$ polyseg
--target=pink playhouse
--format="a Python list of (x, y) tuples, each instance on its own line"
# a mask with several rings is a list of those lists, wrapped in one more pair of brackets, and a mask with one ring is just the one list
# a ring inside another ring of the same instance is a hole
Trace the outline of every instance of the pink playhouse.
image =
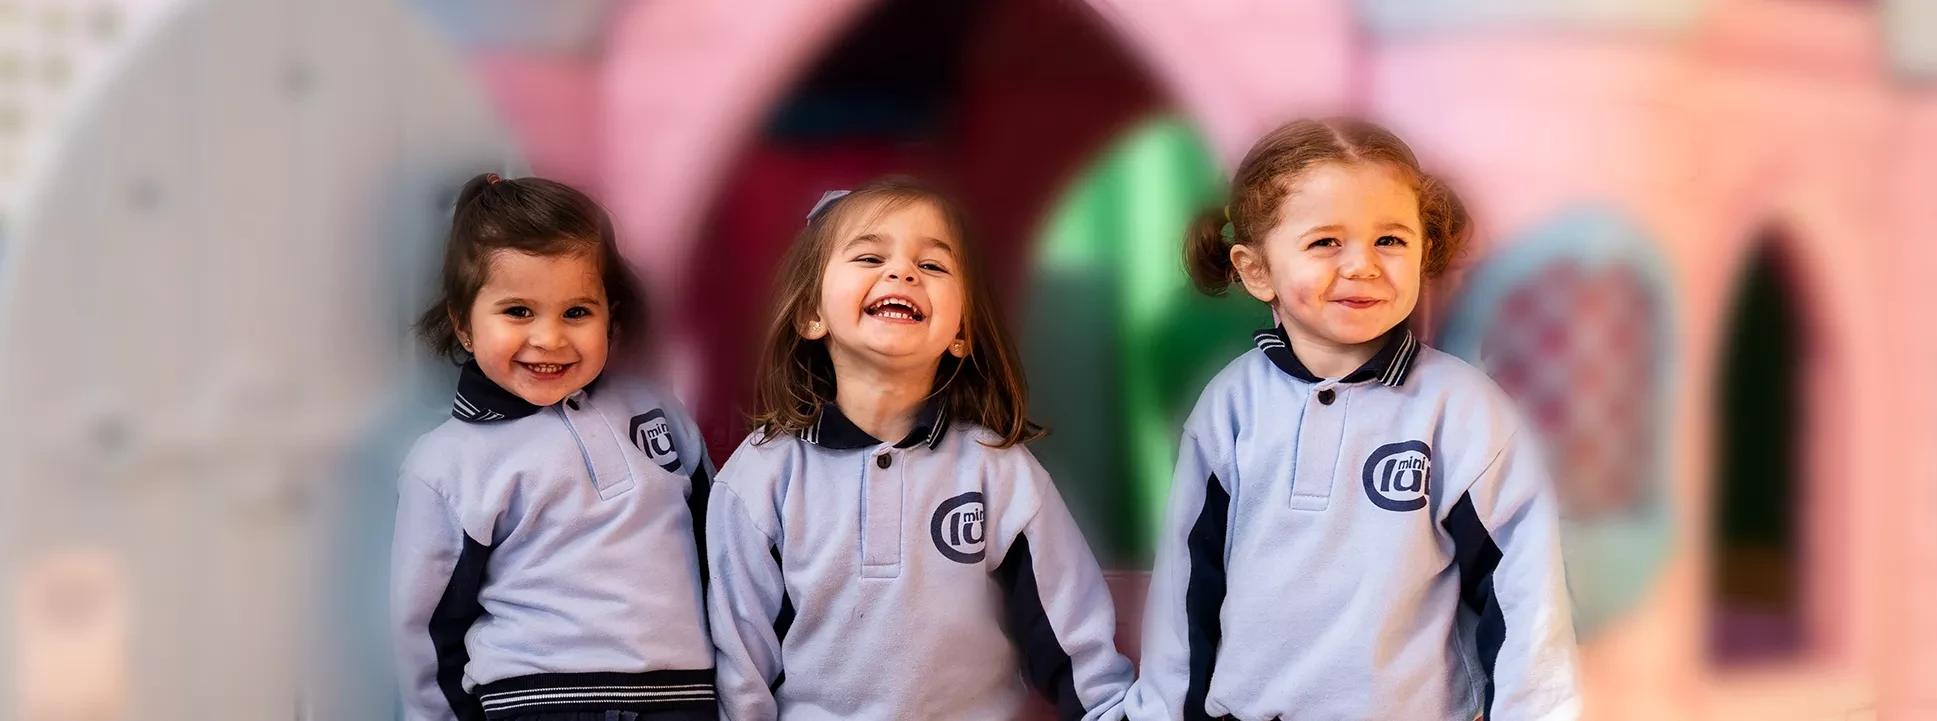
[[(1174, 228), (1261, 131), (1295, 114), (1356, 113), (1393, 127), (1474, 206), (1482, 233), (1460, 276), (1433, 289), (1425, 321), (1437, 345), (1484, 368), (1525, 405), (1550, 444), (1569, 519), (1568, 562), (1583, 643), (1591, 719), (1937, 719), (1937, 473), (1903, 455), (1937, 437), (1937, 326), (1923, 316), (1937, 301), (1937, 8), (1915, 0), (1358, 0), (1088, 0), (827, 0), (498, 3), (492, 20), (460, 23), (456, 36), (536, 172), (592, 187), (612, 209), (667, 321), (654, 363), (673, 377), (722, 458), (740, 438), (753, 330), (778, 251), (818, 193), (893, 169), (945, 177), (985, 225), (1026, 353), (1090, 337), (1122, 352), (1074, 369), (1031, 361), (1042, 414), (1070, 430), (1041, 452), (1047, 465), (1115, 469), (1068, 481), (1113, 566), (1126, 616), (1133, 615), (1152, 499), (1161, 499), (1165, 459), (1134, 456), (1124, 437), (1175, 438), (1177, 384), (1232, 353), (1177, 354), (1174, 339), (1199, 327), (1242, 327), (1254, 310), (1191, 303), (1176, 270)], [(1060, 301), (1048, 288), (1095, 288)], [(433, 14), (457, 15), (460, 3), (431, 3)]]

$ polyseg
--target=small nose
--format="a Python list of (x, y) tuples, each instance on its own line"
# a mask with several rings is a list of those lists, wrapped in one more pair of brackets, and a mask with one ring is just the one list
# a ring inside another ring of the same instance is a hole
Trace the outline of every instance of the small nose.
[(1347, 278), (1362, 279), (1370, 279), (1380, 277), (1378, 264), (1374, 259), (1375, 251), (1369, 247), (1358, 247), (1346, 252), (1341, 260), (1341, 271)]
[(554, 323), (541, 322), (535, 325), (528, 338), (528, 343), (533, 347), (547, 350), (556, 349), (564, 344), (564, 335)]
[(898, 264), (897, 267), (887, 271), (886, 276), (889, 281), (902, 281), (910, 283), (916, 283), (918, 277), (910, 268), (902, 267), (906, 264)]

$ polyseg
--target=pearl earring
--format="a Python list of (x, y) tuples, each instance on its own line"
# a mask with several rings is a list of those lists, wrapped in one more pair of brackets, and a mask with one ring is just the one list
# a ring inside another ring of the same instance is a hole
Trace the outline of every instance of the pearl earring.
[(959, 358), (965, 356), (965, 341), (958, 339), (952, 342), (949, 349), (951, 353)]

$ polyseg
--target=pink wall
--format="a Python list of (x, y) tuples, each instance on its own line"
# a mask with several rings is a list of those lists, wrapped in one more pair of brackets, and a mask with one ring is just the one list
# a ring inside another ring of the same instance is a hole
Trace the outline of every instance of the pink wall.
[[(1928, 310), (1937, 307), (1937, 283), (1930, 282), (1937, 260), (1937, 203), (1931, 203), (1932, 189), (1937, 188), (1937, 78), (1923, 78), (1922, 84), (1900, 98), (1902, 146), (1895, 153), (1902, 161), (1892, 197), (1897, 208), (1898, 238), (1903, 238), (1907, 257), (1885, 276), (1887, 284), (1899, 291), (1894, 300), (1906, 312), (1903, 357), (1918, 359), (1918, 373), (1912, 374), (1894, 419), (1915, 434), (1907, 448), (1923, 448), (1937, 432), (1937, 382), (1928, 359), (1937, 358), (1937, 325), (1927, 321)], [(1889, 538), (1882, 562), (1895, 582), (1887, 588), (1882, 611), (1884, 647), (1878, 657), (1882, 670), (1884, 707), (1914, 718), (1937, 717), (1937, 641), (1937, 597), (1937, 523), (1931, 523), (1930, 499), (1937, 498), (1937, 473), (1911, 474), (1893, 497), (1916, 500), (1899, 504), (1898, 512), (1887, 517)]]
[[(1676, 299), (1681, 308), (1679, 388), (1707, 387), (1687, 358), (1710, 350), (1688, 340), (1706, 335), (1718, 301), (1685, 290), (1713, 244), (1700, 243), (1711, 223), (1689, 199), (1703, 189), (1694, 172), (1703, 138), (1686, 84), (1692, 71), (1688, 57), (1666, 42), (1601, 42), (1589, 37), (1546, 37), (1507, 42), (1495, 38), (1443, 39), (1395, 44), (1370, 52), (1372, 89), (1365, 111), (1407, 138), (1426, 164), (1459, 186), (1482, 231), (1476, 240), (1475, 257), (1573, 202), (1592, 199), (1614, 204), (1665, 242), (1663, 250), (1686, 295)], [(1679, 555), (1653, 598), (1585, 654), (1590, 708), (1600, 718), (1664, 718), (1687, 706), (1701, 648), (1695, 590), (1698, 558)], [(1677, 538), (1685, 538), (1700, 515), (1689, 511), (1700, 498), (1696, 489), (1677, 485)], [(1674, 476), (1682, 479), (1699, 477), (1701, 447), (1684, 441), (1675, 448)], [(1676, 425), (1691, 428), (1706, 410), (1693, 392), (1681, 394), (1675, 404)]]
[(1741, 671), (1710, 669), (1702, 654), (1706, 547), (1686, 541), (1657, 594), (1616, 633), (1587, 648), (1591, 709), (1600, 718), (1833, 718), (1872, 707), (1883, 633), (1900, 639), (1903, 630), (1884, 602), (1900, 575), (1886, 572), (1891, 523), (1905, 514), (1888, 462), (1894, 449), (1921, 447), (1930, 425), (1913, 423), (1902, 389), (1904, 340), (1890, 331), (1923, 323), (1912, 288), (1880, 281), (1913, 267), (1902, 262), (1911, 237), (1935, 238), (1927, 219), (1920, 235), (1891, 218), (1889, 183), (1901, 143), (1932, 142), (1930, 121), (1906, 127), (1899, 97), (1879, 63), (1877, 31), (1869, 8), (1856, 4), (1737, 2), (1718, 5), (1690, 42), (1664, 36), (1567, 34), (1506, 38), (1482, 35), (1397, 43), (1371, 51), (1373, 94), (1366, 110), (1406, 135), (1427, 161), (1455, 177), (1478, 214), (1487, 245), (1521, 230), (1569, 201), (1589, 198), (1614, 201), (1657, 237), (1679, 280), (1680, 344), (1675, 472), (1679, 539), (1707, 538), (1709, 393), (1728, 301), (1754, 233), (1772, 220), (1789, 230), (1811, 345), (1806, 383), (1806, 614), (1822, 635), (1814, 653), (1790, 667)]

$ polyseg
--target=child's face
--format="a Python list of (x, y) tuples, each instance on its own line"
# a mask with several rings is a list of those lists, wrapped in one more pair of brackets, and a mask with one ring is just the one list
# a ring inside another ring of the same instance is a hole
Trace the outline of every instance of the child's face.
[(500, 249), (490, 258), (488, 278), (472, 304), (469, 327), (460, 339), (468, 341), (483, 373), (500, 386), (533, 404), (548, 407), (591, 382), (602, 370), (608, 356), (609, 310), (598, 265), (590, 255), (541, 256)]
[[(955, 251), (958, 244), (938, 208), (927, 202), (911, 202), (883, 214), (869, 208), (860, 208), (836, 235), (834, 248), (824, 272), (818, 315), (834, 355), (887, 366), (916, 366), (938, 362), (961, 332), (965, 301), (962, 268)], [(808, 337), (818, 337), (810, 325)]]
[(1424, 247), (1417, 197), (1406, 176), (1385, 163), (1325, 163), (1312, 168), (1294, 185), (1281, 206), (1279, 222), (1259, 245), (1233, 247), (1232, 257), (1249, 294), (1273, 306), (1291, 335), (1336, 345), (1355, 345), (1373, 341), (1406, 319), (1418, 300)]

